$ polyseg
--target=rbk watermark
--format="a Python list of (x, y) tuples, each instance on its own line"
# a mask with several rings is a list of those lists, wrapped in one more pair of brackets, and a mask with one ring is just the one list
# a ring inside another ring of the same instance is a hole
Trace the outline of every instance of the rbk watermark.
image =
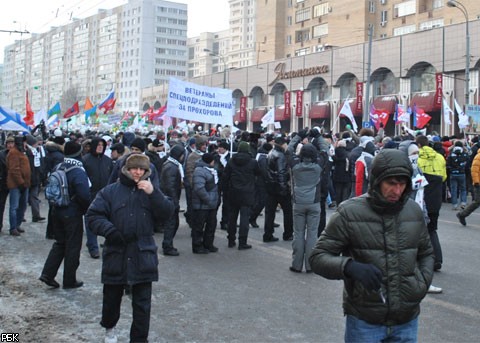
[(19, 333), (1, 333), (0, 336), (0, 342), (20, 342), (19, 339)]

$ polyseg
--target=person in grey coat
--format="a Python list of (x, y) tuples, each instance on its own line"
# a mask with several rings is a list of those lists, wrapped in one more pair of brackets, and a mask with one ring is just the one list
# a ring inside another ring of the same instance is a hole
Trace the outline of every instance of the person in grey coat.
[(197, 163), (193, 173), (192, 182), (192, 215), (191, 219), (192, 227), (192, 252), (198, 254), (207, 254), (210, 252), (217, 252), (218, 248), (213, 245), (216, 226), (217, 224), (217, 210), (219, 202), (218, 183), (218, 177), (217, 172), (214, 168), (214, 159), (213, 155), (209, 153), (205, 153)]
[(151, 165), (147, 156), (140, 154), (132, 154), (127, 159), (119, 175), (119, 181), (109, 185), (100, 190), (87, 211), (86, 220), (93, 233), (105, 237), (105, 243), (102, 255), (103, 260), (101, 281), (104, 285), (103, 290), (103, 303), (101, 324), (106, 330), (106, 342), (116, 342), (116, 337), (113, 331), (120, 317), (121, 300), (127, 285), (131, 287), (133, 315), (133, 319), (130, 331), (130, 342), (147, 342), (149, 329), (151, 304), (152, 282), (158, 280), (158, 263), (157, 248), (154, 238), (154, 221), (165, 220), (172, 216), (174, 209), (172, 201), (167, 197), (150, 181)]
[(317, 151), (313, 144), (308, 143), (301, 148), (299, 156), (294, 156), (291, 163), (292, 185), (293, 219), (294, 232), (292, 244), (293, 252), (292, 256), (293, 260), (290, 269), (293, 272), (301, 273), (304, 263), (307, 274), (311, 272), (310, 265), (308, 259), (317, 239), (317, 234), (320, 218), (321, 185), (320, 180), (322, 169), (317, 161)]

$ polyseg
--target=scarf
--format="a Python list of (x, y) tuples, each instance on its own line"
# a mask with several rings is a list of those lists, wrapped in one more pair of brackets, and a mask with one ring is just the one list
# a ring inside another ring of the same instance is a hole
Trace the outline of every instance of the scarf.
[(229, 153), (230, 152), (226, 152), (223, 154), (219, 154), (220, 158), (220, 163), (224, 166), (222, 167), (226, 167), (228, 160), (227, 162), (226, 157)]
[(29, 145), (27, 145), (31, 152), (33, 156), (34, 168), (35, 166), (37, 168), (41, 166), (40, 157), (40, 153), (36, 148)]
[(174, 164), (178, 167), (181, 178), (182, 182), (184, 178), (184, 172), (182, 164), (178, 161), (172, 157), (169, 156), (167, 159), (169, 161)]
[(205, 166), (204, 168), (208, 170), (214, 177), (214, 180), (215, 184), (218, 184), (218, 177), (217, 170), (213, 169), (215, 168), (207, 167)]

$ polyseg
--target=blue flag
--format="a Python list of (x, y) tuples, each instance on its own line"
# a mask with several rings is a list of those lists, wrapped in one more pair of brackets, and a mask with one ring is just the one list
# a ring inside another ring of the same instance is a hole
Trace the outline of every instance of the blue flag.
[(60, 103), (58, 101), (52, 108), (48, 110), (48, 117), (50, 117), (56, 114), (58, 114), (57, 115), (61, 113)]

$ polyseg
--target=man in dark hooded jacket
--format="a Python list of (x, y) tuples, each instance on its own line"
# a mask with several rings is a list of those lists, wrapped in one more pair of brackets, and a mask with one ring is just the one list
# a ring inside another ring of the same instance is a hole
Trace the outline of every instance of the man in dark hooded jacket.
[(434, 260), (433, 251), (422, 210), (410, 197), (412, 168), (410, 161), (404, 152), (392, 149), (385, 149), (376, 155), (372, 163), (368, 193), (342, 202), (330, 219), (326, 228), (318, 240), (309, 260), (313, 271), (328, 279), (344, 279), (343, 307), (346, 318), (345, 342), (381, 341), (403, 341), (416, 342), (421, 301), (426, 295), (432, 280)]
[(65, 154), (64, 163), (67, 168), (66, 177), (67, 175), (69, 193), (71, 200), (69, 205), (65, 207), (56, 207), (52, 206), (52, 211), (53, 227), (55, 240), (43, 268), (40, 278), (40, 280), (49, 286), (57, 289), (60, 285), (55, 281), (55, 277), (63, 260), (64, 267), (63, 280), (63, 288), (76, 288), (81, 287), (84, 283), (76, 279), (76, 272), (80, 263), (80, 254), (82, 242), (83, 228), (83, 222), (82, 217), (85, 213), (88, 207), (90, 201), (89, 182), (80, 157), (81, 151), (81, 145), (74, 142), (67, 142), (65, 145)]
[(184, 178), (183, 161), (185, 154), (185, 149), (181, 143), (177, 143), (171, 148), (169, 156), (163, 165), (160, 180), (161, 189), (164, 194), (172, 199), (175, 208), (173, 214), (163, 225), (164, 231), (164, 235), (162, 245), (164, 255), (169, 256), (178, 256), (179, 254), (178, 250), (173, 245), (173, 241), (179, 226), (180, 199), (183, 179)]
[(223, 176), (224, 184), (226, 188), (226, 192), (231, 195), (228, 199), (229, 202), (228, 207), (230, 212), (228, 222), (228, 247), (234, 247), (236, 243), (237, 221), (239, 213), (240, 215), (239, 243), (238, 250), (250, 249), (252, 246), (247, 243), (249, 227), (249, 221), (251, 209), (254, 203), (255, 185), (255, 178), (260, 175), (260, 170), (257, 162), (250, 153), (250, 146), (247, 142), (243, 141), (239, 143), (237, 153), (233, 155), (226, 165)]
[[(112, 159), (105, 155), (105, 151), (108, 143), (102, 138), (96, 137), (91, 140), (91, 151), (83, 157), (83, 164), (91, 183), (90, 194), (91, 192), (91, 202), (100, 190), (107, 185), (113, 168), (113, 164)], [(93, 234), (86, 223), (85, 228), (87, 239), (87, 243), (86, 243), (90, 256), (95, 259), (99, 258), (99, 250), (97, 236)]]

